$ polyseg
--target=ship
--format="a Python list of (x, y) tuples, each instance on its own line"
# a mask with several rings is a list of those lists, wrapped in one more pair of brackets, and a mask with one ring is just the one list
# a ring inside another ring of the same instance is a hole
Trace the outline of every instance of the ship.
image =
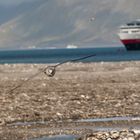
[(126, 25), (121, 25), (119, 29), (119, 33), (118, 34), (121, 41), (124, 45), (128, 51), (130, 50), (134, 51), (132, 50), (140, 50), (140, 19), (137, 19), (137, 20), (124, 24)]

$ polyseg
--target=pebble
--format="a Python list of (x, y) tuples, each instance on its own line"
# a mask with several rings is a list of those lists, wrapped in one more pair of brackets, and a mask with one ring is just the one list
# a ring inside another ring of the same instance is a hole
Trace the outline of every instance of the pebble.
[(98, 132), (91, 134), (89, 134), (85, 137), (87, 138), (82, 140), (139, 140), (140, 134), (140, 133), (136, 135), (134, 131), (133, 132), (131, 131), (126, 130), (124, 131), (123, 129), (122, 131), (118, 131), (104, 132)]

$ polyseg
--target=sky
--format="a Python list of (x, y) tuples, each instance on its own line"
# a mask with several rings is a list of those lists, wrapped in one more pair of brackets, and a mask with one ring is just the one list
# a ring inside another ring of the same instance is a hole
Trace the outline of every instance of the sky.
[(24, 2), (29, 2), (34, 1), (36, 0), (0, 0), (0, 5), (11, 6), (12, 5), (16, 5), (20, 4)]
[(4, 22), (5, 23), (15, 17), (19, 15), (23, 12), (27, 10), (32, 6), (33, 6), (33, 4), (32, 2), (42, 1), (40, 0), (0, 0), (0, 24), (1, 26)]

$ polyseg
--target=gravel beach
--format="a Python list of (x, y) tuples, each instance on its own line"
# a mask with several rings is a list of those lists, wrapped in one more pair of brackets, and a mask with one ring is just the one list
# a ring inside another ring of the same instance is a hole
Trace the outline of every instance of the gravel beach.
[[(15, 140), (29, 139), (41, 136), (60, 134), (74, 134), (82, 136), (89, 136), (85, 139), (91, 140), (95, 137), (94, 132), (87, 128), (85, 123), (74, 123), (75, 120), (86, 119), (118, 117), (139, 117), (140, 111), (140, 72), (140, 61), (134, 61), (130, 62), (110, 62), (88, 63), (67, 63), (61, 66), (57, 67), (55, 77), (48, 77), (43, 72), (37, 73), (39, 72), (49, 64), (8, 64), (0, 65), (0, 139)], [(114, 121), (107, 123), (89, 123), (88, 126), (96, 126), (100, 125), (101, 127), (108, 126), (112, 126), (114, 127), (118, 124), (122, 126), (125, 124), (126, 129), (140, 124), (139, 120), (130, 122), (125, 121), (120, 122)], [(36, 76), (32, 77), (32, 76), (38, 73)], [(77, 129), (79, 125), (81, 129)], [(95, 139), (99, 139), (97, 135)], [(66, 126), (68, 130), (66, 133)], [(101, 134), (102, 132), (95, 132)], [(125, 131), (129, 133), (129, 130)]]

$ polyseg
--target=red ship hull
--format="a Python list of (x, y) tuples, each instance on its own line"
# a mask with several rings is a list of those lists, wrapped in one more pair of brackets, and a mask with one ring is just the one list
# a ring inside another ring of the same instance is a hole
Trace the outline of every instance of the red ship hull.
[(140, 39), (125, 39), (120, 41), (122, 41), (122, 42), (125, 46), (127, 50), (140, 50)]

